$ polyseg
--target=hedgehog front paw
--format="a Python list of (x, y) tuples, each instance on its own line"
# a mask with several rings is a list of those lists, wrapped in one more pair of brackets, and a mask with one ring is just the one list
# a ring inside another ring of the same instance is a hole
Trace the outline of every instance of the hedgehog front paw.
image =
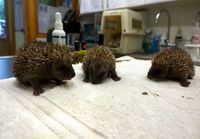
[(89, 78), (84, 78), (83, 81), (86, 82), (90, 82)]
[(181, 86), (186, 87), (190, 85), (190, 82), (186, 81), (182, 82), (180, 82)]
[(44, 92), (44, 89), (40, 88), (36, 88), (38, 89), (34, 89), (33, 94), (33, 95), (38, 96)]
[(121, 77), (116, 76), (116, 77), (111, 78), (115, 81), (117, 81), (121, 80)]
[(62, 85), (68, 83), (65, 81), (58, 80), (60, 81), (56, 81), (56, 85)]
[(115, 69), (110, 71), (110, 76), (114, 81), (118, 81), (121, 80), (121, 77), (118, 76)]

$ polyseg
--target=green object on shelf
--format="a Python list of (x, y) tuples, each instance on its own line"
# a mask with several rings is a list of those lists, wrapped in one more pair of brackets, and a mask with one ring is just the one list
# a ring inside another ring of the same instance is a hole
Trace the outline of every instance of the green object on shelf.
[(143, 45), (144, 54), (145, 53), (150, 54), (151, 53), (152, 43), (148, 43), (144, 42)]
[(73, 59), (72, 63), (74, 64), (78, 63), (82, 63), (83, 62), (83, 58), (87, 52), (87, 50), (82, 50), (78, 51), (74, 51), (72, 55), (73, 55), (72, 58)]

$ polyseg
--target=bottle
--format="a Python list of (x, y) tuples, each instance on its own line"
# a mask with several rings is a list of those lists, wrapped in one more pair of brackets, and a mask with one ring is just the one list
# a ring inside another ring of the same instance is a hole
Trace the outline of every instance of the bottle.
[(182, 35), (181, 30), (179, 27), (177, 34), (175, 38), (175, 43), (176, 47), (180, 47), (182, 44), (181, 45), (182, 40), (182, 36), (181, 33)]
[(61, 45), (66, 45), (66, 34), (63, 29), (63, 25), (61, 19), (61, 14), (60, 12), (56, 12), (55, 17), (55, 24), (54, 31), (52, 33), (52, 39), (53, 43), (57, 43)]
[(151, 30), (147, 30), (146, 33), (143, 43), (143, 47), (144, 53), (148, 53), (147, 54), (151, 53), (152, 42), (153, 40), (153, 35), (152, 37), (153, 31)]
[(74, 49), (75, 51), (79, 51), (80, 49), (80, 41), (79, 40), (75, 40), (74, 43)]
[(162, 33), (160, 40), (160, 44), (158, 45), (163, 46), (167, 45), (166, 44), (166, 40), (167, 38), (165, 33)]
[(86, 50), (87, 49), (87, 45), (86, 41), (82, 41), (81, 46), (82, 50)]
[(200, 26), (199, 22), (196, 22), (195, 24), (195, 28), (194, 26), (193, 30), (192, 43), (195, 44), (199, 44), (200, 42)]
[(159, 46), (160, 36), (158, 32), (157, 32), (154, 37), (153, 40), (152, 48), (151, 49), (151, 53), (155, 53), (159, 51)]

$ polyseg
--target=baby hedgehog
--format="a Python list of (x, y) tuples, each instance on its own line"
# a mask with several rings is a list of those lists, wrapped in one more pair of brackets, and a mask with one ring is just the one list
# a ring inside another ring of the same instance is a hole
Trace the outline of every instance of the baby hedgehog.
[(180, 81), (180, 84), (185, 87), (189, 85), (191, 83), (186, 80), (188, 79), (192, 79), (195, 73), (194, 68), (193, 62), (190, 56), (184, 49), (178, 48), (169, 48), (165, 50), (156, 54), (153, 59), (152, 61), (152, 65), (148, 73), (148, 78), (153, 80), (170, 79), (174, 79)]
[(83, 62), (82, 68), (85, 75), (85, 77), (83, 81), (88, 82), (92, 81), (90, 82), (93, 84), (97, 84), (102, 82), (106, 77), (110, 77), (115, 81), (117, 81), (121, 79), (117, 74), (115, 68), (115, 58), (111, 51), (107, 48), (102, 46), (95, 46), (95, 47), (88, 49), (88, 51), (84, 57)]
[(41, 86), (42, 83), (46, 83), (51, 80), (55, 81), (57, 85), (65, 83), (63, 80), (69, 80), (75, 76), (75, 73), (72, 64), (71, 56), (70, 52), (66, 46), (61, 46), (57, 44), (49, 43), (38, 41), (33, 41), (35, 42), (30, 42), (24, 43), (23, 47), (19, 49), (16, 57), (14, 62), (13, 69), (14, 76), (16, 77), (19, 82), (25, 85), (31, 85), (34, 91), (33, 90), (33, 95), (39, 95), (44, 92), (43, 88)]

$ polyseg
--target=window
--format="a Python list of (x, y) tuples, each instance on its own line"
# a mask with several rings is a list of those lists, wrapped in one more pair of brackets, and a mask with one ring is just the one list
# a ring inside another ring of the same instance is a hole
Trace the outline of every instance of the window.
[(0, 0), (0, 38), (6, 38), (6, 27), (5, 12), (5, 0)]

